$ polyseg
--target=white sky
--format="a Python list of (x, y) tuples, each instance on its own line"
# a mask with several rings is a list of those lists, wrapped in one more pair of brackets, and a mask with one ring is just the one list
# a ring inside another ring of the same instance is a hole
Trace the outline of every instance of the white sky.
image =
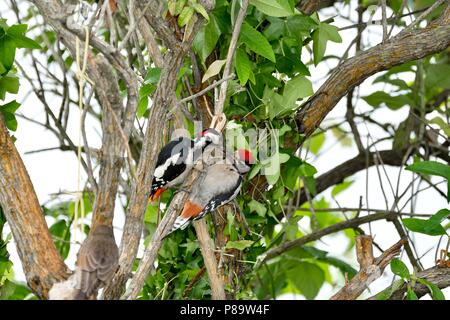
[[(56, 147), (59, 143), (52, 133), (37, 125), (18, 117), (18, 131), (14, 134), (17, 138), (16, 146), (21, 154), (35, 187), (40, 203), (43, 204), (52, 199), (52, 194), (69, 191), (75, 191), (77, 186), (77, 161), (73, 152), (51, 151), (30, 154), (26, 152), (45, 148)], [(330, 150), (316, 160), (312, 156), (308, 159), (318, 169), (318, 175), (357, 155), (356, 147), (346, 148), (339, 145), (331, 134), (327, 134), (327, 138), (322, 150)], [(341, 207), (358, 207), (360, 195), (365, 199), (366, 175), (364, 170), (352, 177), (355, 182), (350, 188), (336, 197)], [(383, 222), (372, 223), (372, 231), (376, 242), (385, 250), (400, 239), (391, 223)], [(429, 190), (419, 196), (416, 206), (416, 212), (431, 214), (447, 206), (445, 200), (434, 192)], [(369, 171), (369, 204), (370, 208), (386, 209), (376, 169), (372, 167)], [(317, 243), (318, 247), (330, 252), (337, 257), (342, 257), (347, 245), (347, 239), (342, 236), (327, 236)], [(43, 119), (44, 113), (42, 105), (35, 96), (31, 95), (24, 102), (19, 111), (30, 118)], [(327, 54), (342, 53), (355, 36), (355, 29), (340, 32), (343, 40), (342, 44), (328, 43)], [(382, 123), (387, 119), (399, 123), (407, 116), (407, 108), (393, 111), (383, 108), (375, 114)], [(334, 67), (330, 62), (320, 63), (318, 67), (309, 66), (315, 90), (319, 87), (330, 67)], [(438, 238), (415, 234), (419, 256), (436, 246)], [(96, 148), (100, 146), (98, 123), (88, 119), (86, 125), (90, 147)], [(388, 267), (384, 275), (370, 286), (373, 294), (383, 289), (391, 283), (393, 276)], [(119, 244), (124, 217), (121, 207), (118, 201), (114, 220), (116, 240)], [(12, 257), (16, 279), (25, 280), (14, 245), (12, 242), (8, 247)], [(362, 96), (385, 88), (380, 84), (372, 84), (373, 77), (361, 84), (360, 91)], [(78, 142), (78, 114), (73, 110), (71, 116), (71, 126), (68, 131), (73, 141)], [(373, 26), (369, 28), (372, 46), (381, 40), (381, 26)], [(345, 99), (327, 116), (327, 120), (345, 115)], [(386, 166), (388, 176), (395, 189), (399, 169)], [(428, 268), (434, 265), (434, 249), (422, 258), (424, 267)], [(319, 294), (318, 299), (328, 299), (334, 290), (326, 283)], [(30, 88), (26, 81), (22, 78), (20, 92), (16, 97), (20, 102)], [(409, 184), (411, 173), (403, 170), (400, 190)], [(74, 245), (67, 261), (69, 267), (73, 267), (78, 246)], [(359, 100), (355, 107), (357, 113), (370, 109), (363, 100)], [(391, 142), (377, 145), (378, 150), (391, 149)], [(321, 19), (334, 15), (334, 10), (322, 11)], [(337, 19), (335, 25), (339, 27), (349, 25), (347, 21)], [(302, 299), (299, 295), (282, 295), (282, 299)], [(358, 268), (353, 254), (346, 259), (356, 268)], [(370, 134), (375, 138), (381, 133), (371, 126)], [(390, 206), (393, 198), (390, 189), (385, 187)], [(18, 61), (26, 66), (28, 62), (21, 57), (19, 49)], [(300, 226), (307, 229), (308, 223), (307, 218), (301, 221)], [(5, 16), (15, 22), (13, 14), (7, 12)], [(382, 172), (384, 187), (388, 185), (388, 181)], [(380, 19), (382, 14), (378, 11), (373, 19)], [(450, 299), (450, 289), (445, 289), (445, 295)], [(330, 190), (323, 193), (330, 200)], [(3, 7), (6, 0), (0, 0), (0, 7)], [(361, 134), (365, 135), (366, 131), (360, 126)], [(411, 268), (406, 257), (402, 259)], [(361, 227), (368, 233), (368, 226)], [(77, 241), (81, 241), (80, 235), (77, 235)], [(335, 208), (336, 204), (331, 202), (331, 206)], [(87, 176), (83, 173), (83, 182)], [(380, 254), (375, 248), (375, 255)], [(369, 292), (363, 296), (371, 296)], [(332, 274), (338, 274), (335, 269)], [(342, 276), (339, 283), (343, 283)], [(355, 12), (349, 12), (354, 16)]]

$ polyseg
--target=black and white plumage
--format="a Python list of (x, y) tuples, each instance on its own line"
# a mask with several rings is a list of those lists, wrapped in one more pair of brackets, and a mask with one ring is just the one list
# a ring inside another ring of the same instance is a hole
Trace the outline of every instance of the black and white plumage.
[(211, 212), (235, 199), (240, 190), (244, 176), (249, 170), (254, 161), (253, 157), (248, 150), (242, 149), (235, 153), (235, 155), (231, 160), (227, 159), (224, 163), (217, 163), (209, 166), (203, 176), (199, 178), (193, 187), (192, 192), (185, 204), (183, 210), (174, 223), (170, 233), (178, 229), (184, 229), (194, 220), (202, 219), (208, 212)]
[(150, 195), (150, 200), (156, 200), (166, 189), (182, 183), (186, 177), (187, 174), (206, 147), (211, 144), (220, 144), (221, 134), (214, 129), (210, 128), (211, 129), (204, 130), (199, 138), (195, 140), (184, 137), (180, 137), (171, 141), (162, 148), (158, 156), (157, 162), (152, 183)]

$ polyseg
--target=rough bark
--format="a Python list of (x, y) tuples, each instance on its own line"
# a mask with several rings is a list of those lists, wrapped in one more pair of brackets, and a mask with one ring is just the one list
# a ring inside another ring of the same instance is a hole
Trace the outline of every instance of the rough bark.
[[(446, 267), (435, 266), (429, 269), (427, 269), (416, 274), (417, 278), (423, 278), (431, 282), (436, 285), (441, 289), (445, 288), (450, 287), (450, 268)], [(404, 299), (408, 285), (404, 284), (397, 289), (395, 289), (389, 299), (394, 300), (400, 300)], [(419, 298), (429, 293), (429, 289), (424, 285), (420, 283), (416, 282), (413, 288), (416, 294)], [(373, 296), (368, 300), (378, 300), (379, 294)], [(381, 292), (385, 292), (392, 289), (392, 285), (384, 290)]]
[(395, 256), (399, 254), (402, 247), (406, 241), (402, 239), (391, 247), (382, 253), (382, 255), (375, 259), (373, 256), (372, 243), (372, 238), (369, 236), (358, 236), (356, 239), (356, 250), (358, 261), (360, 265), (360, 271), (342, 288), (329, 299), (332, 300), (355, 300), (367, 289), (369, 285), (383, 274), (385, 268)]
[(12, 140), (4, 123), (3, 117), (0, 113), (0, 203), (12, 232), (23, 267), (28, 285), (39, 298), (47, 298), (48, 292), (54, 283), (65, 279), (68, 275), (68, 270), (55, 247), (30, 178), (22, 160)]
[(398, 35), (385, 42), (365, 51), (361, 52), (355, 56), (346, 60), (337, 68), (333, 71), (326, 81), (313, 96), (308, 99), (298, 112), (296, 118), (298, 123), (299, 131), (307, 137), (315, 131), (325, 117), (350, 90), (361, 83), (370, 76), (381, 71), (387, 70), (395, 66), (411, 61), (419, 59), (431, 54), (445, 50), (450, 44), (450, 6), (448, 4), (441, 17), (432, 24), (423, 29), (402, 32)]

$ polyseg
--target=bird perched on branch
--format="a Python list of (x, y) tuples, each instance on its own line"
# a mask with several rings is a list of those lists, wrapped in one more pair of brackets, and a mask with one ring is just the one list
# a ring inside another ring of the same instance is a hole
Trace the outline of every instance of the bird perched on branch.
[(186, 177), (187, 174), (199, 158), (206, 147), (211, 144), (218, 145), (221, 139), (221, 134), (214, 129), (210, 128), (203, 131), (198, 139), (194, 140), (184, 137), (180, 137), (171, 141), (162, 148), (158, 156), (157, 162), (151, 187), (150, 200), (153, 201), (157, 199), (166, 189), (182, 183)]
[(177, 218), (169, 234), (178, 229), (184, 229), (194, 220), (202, 219), (208, 212), (211, 212), (233, 200), (239, 192), (241, 187), (244, 175), (251, 169), (251, 166), (255, 161), (250, 151), (243, 149), (236, 151), (232, 159), (227, 159), (223, 162), (217, 163), (209, 166), (203, 176), (199, 178), (192, 188), (192, 192), (185, 204), (181, 213)]
[(97, 292), (101, 288), (111, 279), (118, 266), (119, 253), (115, 240), (112, 226), (98, 225), (91, 230), (87, 238), (82, 245), (78, 253), (74, 278), (75, 280), (75, 288), (79, 290), (75, 299), (84, 300), (91, 299)]

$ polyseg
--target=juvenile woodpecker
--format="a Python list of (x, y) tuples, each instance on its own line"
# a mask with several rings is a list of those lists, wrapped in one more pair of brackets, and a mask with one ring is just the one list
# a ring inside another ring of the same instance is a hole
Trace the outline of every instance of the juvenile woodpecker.
[(251, 166), (255, 161), (250, 151), (243, 149), (239, 149), (231, 159), (227, 159), (223, 162), (217, 163), (209, 166), (203, 176), (199, 178), (193, 187), (191, 194), (185, 204), (181, 213), (177, 218), (169, 234), (178, 229), (184, 229), (190, 224), (192, 220), (197, 220), (203, 218), (208, 212), (212, 212), (219, 207), (228, 203), (236, 197), (240, 190), (244, 175), (250, 170)]
[(115, 240), (112, 226), (99, 225), (90, 231), (89, 235), (80, 248), (77, 258), (75, 274), (75, 287), (79, 292), (76, 298), (78, 300), (86, 300), (91, 298), (102, 287), (107, 283), (114, 274), (118, 266), (119, 254)]
[(216, 145), (220, 143), (221, 136), (219, 132), (214, 129), (210, 128), (203, 131), (200, 137), (195, 140), (184, 137), (180, 137), (171, 141), (162, 148), (158, 156), (151, 188), (150, 199), (152, 201), (156, 200), (166, 189), (182, 183), (186, 177), (187, 174), (201, 155), (205, 148), (212, 143), (212, 144)]

